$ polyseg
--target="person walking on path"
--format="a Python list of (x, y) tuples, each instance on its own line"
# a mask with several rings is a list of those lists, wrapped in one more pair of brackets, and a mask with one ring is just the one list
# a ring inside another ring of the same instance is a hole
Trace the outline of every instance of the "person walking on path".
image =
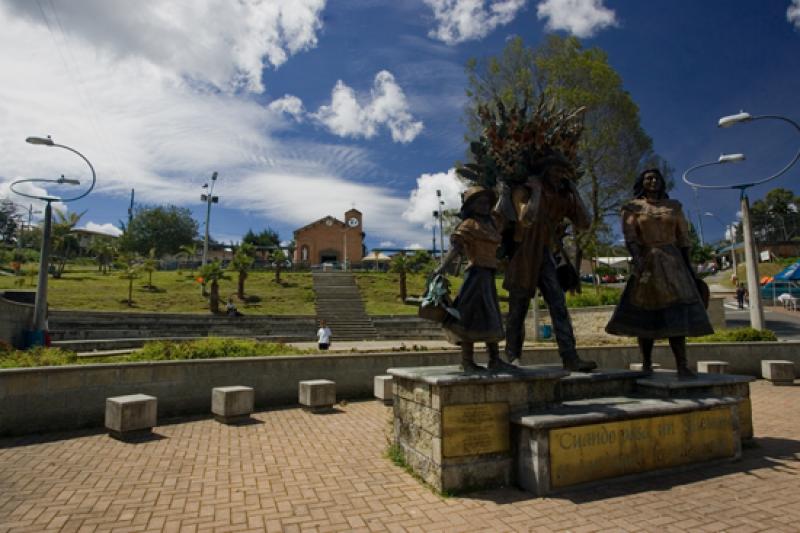
[(746, 292), (744, 287), (742, 284), (738, 284), (736, 291), (736, 298), (739, 309), (744, 309), (745, 293)]
[(627, 283), (618, 305), (605, 329), (608, 334), (637, 337), (643, 360), (643, 371), (652, 373), (652, 352), (655, 339), (668, 338), (675, 360), (677, 372), (680, 377), (692, 377), (696, 375), (687, 365), (686, 336), (705, 336), (714, 333), (704, 305), (705, 284), (699, 281), (691, 264), (689, 253), (691, 244), (687, 222), (679, 202), (668, 198), (664, 179), (659, 169), (648, 169), (639, 176), (634, 185), (634, 198), (622, 207), (622, 229), (627, 247), (633, 258), (634, 272)]
[(318, 346), (319, 350), (327, 350), (330, 346), (332, 334), (331, 329), (327, 325), (325, 320), (320, 320), (320, 326), (317, 332)]

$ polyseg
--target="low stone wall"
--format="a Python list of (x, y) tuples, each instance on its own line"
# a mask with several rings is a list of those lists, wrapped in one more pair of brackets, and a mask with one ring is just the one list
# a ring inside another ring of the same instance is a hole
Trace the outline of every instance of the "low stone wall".
[(0, 293), (0, 340), (18, 348), (24, 347), (24, 334), (25, 330), (29, 329), (32, 321), (34, 307), (32, 302), (35, 298), (35, 293), (19, 291), (6, 291)]
[[(0, 370), (0, 435), (15, 435), (102, 425), (106, 397), (142, 393), (158, 397), (159, 417), (210, 413), (211, 388), (220, 386), (241, 385), (254, 387), (256, 408), (296, 404), (298, 399), (298, 381), (313, 379), (329, 379), (336, 382), (339, 400), (372, 397), (374, 376), (385, 374), (388, 368), (458, 364), (460, 357), (458, 351), (406, 352), (305, 356), (291, 356), (133, 363), (110, 365), (87, 365)], [(720, 360), (729, 362), (731, 373), (759, 376), (761, 359), (781, 359), (793, 361), (796, 369), (800, 369), (800, 342), (774, 343), (702, 344), (688, 346), (691, 366), (698, 360)], [(630, 363), (640, 361), (636, 346), (582, 347), (581, 356), (595, 360), (604, 368), (627, 368)], [(557, 352), (553, 347), (526, 351), (523, 357), (524, 364), (560, 364)], [(667, 368), (675, 368), (668, 346), (656, 346), (653, 359)]]

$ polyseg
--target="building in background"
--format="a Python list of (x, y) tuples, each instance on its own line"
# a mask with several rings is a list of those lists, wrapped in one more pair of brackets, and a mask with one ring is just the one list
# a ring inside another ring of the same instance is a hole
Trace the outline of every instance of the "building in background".
[(360, 264), (365, 253), (364, 244), (365, 235), (362, 225), (362, 213), (355, 209), (351, 209), (344, 213), (344, 222), (332, 216), (326, 216), (294, 231), (295, 248), (294, 255), (294, 263), (302, 265), (316, 265), (326, 263), (335, 263), (345, 265)]

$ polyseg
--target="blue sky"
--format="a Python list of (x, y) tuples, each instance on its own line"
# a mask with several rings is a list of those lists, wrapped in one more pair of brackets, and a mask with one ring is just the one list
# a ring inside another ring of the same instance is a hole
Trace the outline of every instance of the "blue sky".
[[(692, 164), (713, 160), (722, 152), (745, 152), (749, 161), (695, 176), (715, 185), (767, 175), (787, 162), (798, 148), (800, 137), (791, 127), (765, 121), (722, 130), (715, 127), (718, 117), (744, 110), (754, 114), (782, 114), (800, 121), (800, 0), (527, 0), (339, 0), (295, 0), (240, 3), (223, 0), (122, 2), (118, 1), (1, 0), (0, 73), (0, 196), (9, 196), (8, 183), (18, 178), (85, 176), (85, 171), (71, 154), (23, 143), (26, 136), (51, 134), (56, 141), (78, 148), (97, 166), (98, 187), (87, 199), (68, 205), (69, 210), (86, 211), (82, 223), (107, 228), (125, 216), (131, 187), (139, 202), (185, 205), (202, 222), (201, 186), (215, 170), (219, 175), (210, 233), (219, 240), (237, 240), (248, 229), (274, 228), (287, 240), (293, 230), (328, 214), (340, 217), (353, 206), (363, 212), (368, 247), (429, 245), (436, 189), (442, 189), (449, 206), (456, 207), (460, 187), (451, 169), (463, 155), (464, 65), (468, 58), (499, 54), (510, 36), (518, 35), (533, 47), (550, 31), (579, 35), (585, 45), (603, 48), (639, 107), (644, 128), (653, 137), (656, 150), (677, 170), (674, 195), (689, 211), (712, 212), (726, 223), (736, 220), (737, 192), (699, 192), (697, 202), (679, 175)], [(798, 191), (800, 165), (776, 181), (750, 191), (753, 201), (777, 185)], [(720, 239), (724, 228), (715, 218), (704, 217), (706, 240)], [(49, 186), (49, 193), (68, 193)]]

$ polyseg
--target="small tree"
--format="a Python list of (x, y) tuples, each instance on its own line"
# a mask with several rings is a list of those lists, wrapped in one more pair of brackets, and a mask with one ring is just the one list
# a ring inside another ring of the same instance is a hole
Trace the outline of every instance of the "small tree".
[(237, 285), (237, 295), (240, 300), (244, 299), (245, 295), (244, 291), (245, 287), (245, 282), (251, 269), (255, 259), (254, 257), (255, 249), (253, 245), (249, 243), (242, 243), (236, 250), (230, 265), (230, 270), (237, 272), (238, 276)]
[(79, 242), (73, 231), (76, 226), (85, 212), (64, 214), (60, 211), (55, 211), (55, 220), (52, 225), (52, 235), (51, 239), (53, 252), (53, 262), (55, 267), (53, 270), (53, 278), (60, 278), (64, 271), (68, 260), (76, 255), (79, 249)]
[(270, 255), (270, 259), (273, 263), (275, 267), (275, 275), (274, 282), (281, 283), (280, 275), (285, 262), (287, 258), (284, 252), (280, 248), (276, 248)]
[(399, 288), (401, 301), (405, 302), (407, 295), (407, 284), (406, 275), (409, 269), (409, 257), (403, 252), (401, 252), (392, 258), (390, 265), (390, 271), (399, 274)]
[(94, 240), (91, 247), (91, 251), (94, 255), (98, 266), (98, 271), (105, 275), (107, 274), (117, 254), (116, 246), (109, 239), (99, 238)]
[(190, 244), (180, 246), (179, 252), (179, 256), (184, 254), (187, 264), (190, 260), (190, 259), (195, 257), (197, 252), (197, 243), (192, 243)]
[(139, 277), (139, 266), (136, 262), (137, 256), (134, 254), (127, 253), (120, 256), (120, 261), (121, 271), (120, 278), (128, 280), (128, 293), (127, 304), (129, 307), (133, 306), (132, 291), (133, 293), (133, 281)]
[(156, 248), (151, 248), (148, 254), (148, 256), (144, 261), (142, 265), (142, 270), (148, 273), (148, 281), (147, 288), (151, 290), (153, 289), (152, 280), (152, 275), (155, 270), (157, 270), (158, 264), (158, 260), (156, 256)]
[(201, 268), (200, 273), (204, 284), (210, 284), (209, 301), (209, 309), (214, 314), (219, 314), (219, 280), (225, 279), (224, 272), (219, 261), (216, 260), (207, 264)]

